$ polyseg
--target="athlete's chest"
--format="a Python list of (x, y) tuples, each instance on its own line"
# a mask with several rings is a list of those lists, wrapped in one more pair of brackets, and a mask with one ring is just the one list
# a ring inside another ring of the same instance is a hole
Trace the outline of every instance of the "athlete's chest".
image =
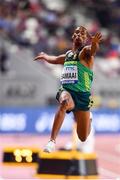
[(62, 84), (73, 84), (78, 82), (78, 62), (77, 55), (75, 53), (71, 52), (66, 56), (66, 57), (62, 73), (61, 75), (61, 79), (60, 79)]

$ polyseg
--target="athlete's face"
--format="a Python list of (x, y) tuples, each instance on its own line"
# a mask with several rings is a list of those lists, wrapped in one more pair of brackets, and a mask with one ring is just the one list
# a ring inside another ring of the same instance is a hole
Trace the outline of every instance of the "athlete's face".
[(73, 43), (77, 46), (81, 46), (85, 45), (85, 44), (87, 40), (87, 31), (84, 27), (80, 26), (81, 27), (77, 27), (74, 32), (72, 37)]

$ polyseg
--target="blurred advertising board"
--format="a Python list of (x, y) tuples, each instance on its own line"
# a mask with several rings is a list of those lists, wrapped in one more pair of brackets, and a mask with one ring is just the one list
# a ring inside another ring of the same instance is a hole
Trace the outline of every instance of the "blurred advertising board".
[[(0, 133), (32, 133), (45, 134), (50, 133), (52, 127), (54, 116), (56, 109), (56, 107), (47, 107), (43, 108), (39, 107), (27, 107), (23, 108), (17, 107), (11, 107), (5, 108), (7, 107), (1, 107), (0, 110)], [(92, 122), (96, 133), (120, 133), (120, 109), (113, 109), (115, 110), (107, 109), (94, 109), (93, 111), (92, 109), (93, 116), (93, 120)], [(63, 133), (71, 133), (72, 129), (73, 116), (71, 112), (70, 114), (66, 114), (66, 116), (62, 127), (60, 132)]]

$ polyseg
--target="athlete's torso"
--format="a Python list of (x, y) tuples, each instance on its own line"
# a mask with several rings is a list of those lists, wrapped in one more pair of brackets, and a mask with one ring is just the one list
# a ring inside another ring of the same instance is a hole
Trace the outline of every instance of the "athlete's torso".
[(69, 51), (66, 55), (63, 71), (61, 77), (61, 83), (64, 89), (65, 88), (70, 89), (77, 92), (90, 92), (91, 88), (91, 86), (93, 79), (93, 71), (87, 67), (82, 64), (81, 63), (78, 57), (79, 52), (74, 53), (71, 51)]

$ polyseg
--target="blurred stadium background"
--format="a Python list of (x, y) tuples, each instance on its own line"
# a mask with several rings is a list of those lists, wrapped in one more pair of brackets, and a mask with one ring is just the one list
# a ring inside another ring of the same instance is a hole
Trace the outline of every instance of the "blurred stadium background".
[[(52, 65), (42, 62), (33, 62), (34, 57), (40, 52), (43, 51), (49, 54), (57, 55), (65, 52), (71, 48), (71, 35), (75, 27), (81, 25), (85, 26), (92, 35), (97, 31), (101, 31), (105, 40), (101, 45), (100, 50), (97, 54), (94, 67), (95, 77), (93, 87), (94, 107), (92, 108), (93, 118), (93, 124), (95, 131), (95, 151), (97, 155), (99, 176), (103, 179), (116, 179), (120, 178), (120, 163), (119, 159), (120, 153), (120, 1), (118, 0), (60, 0), (0, 0), (0, 177), (4, 179), (24, 178), (34, 179), (36, 171), (33, 167), (16, 166), (14, 167), (10, 165), (5, 166), (3, 162), (4, 148), (27, 147), (42, 149), (48, 140), (48, 135), (50, 132), (54, 114), (57, 104), (55, 98), (56, 93), (59, 86), (59, 78), (61, 71), (61, 66)], [(63, 146), (71, 139), (72, 123), (72, 116), (67, 116), (57, 141), (57, 147)]]

